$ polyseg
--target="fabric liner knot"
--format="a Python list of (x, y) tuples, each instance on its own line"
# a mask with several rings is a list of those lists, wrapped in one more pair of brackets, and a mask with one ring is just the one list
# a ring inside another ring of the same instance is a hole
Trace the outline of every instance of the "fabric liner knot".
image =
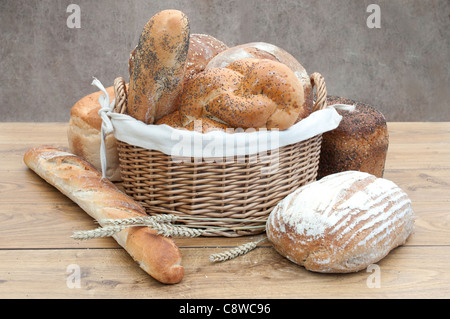
[(103, 84), (95, 77), (91, 84), (98, 87), (104, 94), (99, 96), (99, 102), (101, 107), (98, 113), (102, 120), (101, 131), (101, 143), (100, 156), (102, 176), (104, 178), (106, 178), (107, 163), (106, 152), (105, 140), (106, 136), (114, 131), (114, 128), (110, 119), (109, 115), (112, 111), (114, 107), (115, 103), (115, 98), (110, 104), (110, 99), (108, 94)]

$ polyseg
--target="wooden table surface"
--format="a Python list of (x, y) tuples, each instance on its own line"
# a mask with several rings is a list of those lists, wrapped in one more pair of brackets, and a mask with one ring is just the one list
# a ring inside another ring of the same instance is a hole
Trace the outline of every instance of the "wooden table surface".
[(39, 177), (23, 163), (23, 155), (29, 148), (44, 144), (67, 148), (66, 123), (0, 123), (0, 298), (167, 298), (188, 299), (203, 298), (288, 298), (450, 298), (450, 123), (396, 123), (389, 123), (390, 143), (384, 177), (393, 181), (409, 195), (417, 217), (415, 229), (406, 244), (393, 250), (372, 269), (350, 274), (322, 274), (310, 272), (280, 256), (268, 242), (261, 243), (256, 249), (244, 256), (222, 263), (210, 263), (209, 254), (220, 252), (253, 239), (253, 237), (175, 239), (182, 252), (182, 263), (185, 268), (185, 276), (181, 283), (166, 286), (153, 279), (137, 266), (126, 252), (111, 237), (78, 242), (71, 238), (73, 231), (91, 229), (97, 226), (92, 219), (74, 203)]

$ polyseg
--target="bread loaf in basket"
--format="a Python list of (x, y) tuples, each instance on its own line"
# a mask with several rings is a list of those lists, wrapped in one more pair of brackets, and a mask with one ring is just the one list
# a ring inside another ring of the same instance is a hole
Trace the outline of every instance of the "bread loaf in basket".
[[(316, 180), (322, 137), (321, 133), (277, 147), (243, 155), (219, 156), (215, 158), (188, 156), (176, 158), (170, 153), (152, 146), (170, 140), (166, 134), (174, 134), (177, 129), (191, 130), (193, 141), (201, 134), (229, 134), (228, 128), (235, 130), (243, 129), (274, 130), (272, 136), (278, 136), (276, 130), (286, 130), (315, 112), (327, 108), (325, 79), (318, 73), (314, 73), (305, 80), (305, 72), (298, 73), (298, 63), (294, 71), (271, 53), (233, 61), (223, 68), (208, 68), (207, 62), (228, 49), (226, 45), (210, 36), (195, 37), (195, 46), (188, 48), (185, 44), (192, 43), (186, 33), (190, 24), (185, 15), (175, 10), (165, 10), (154, 16), (145, 26), (136, 48), (130, 56), (130, 81), (128, 91), (122, 76), (115, 80), (115, 112), (131, 116), (149, 126), (168, 125), (172, 127), (157, 133), (166, 135), (147, 136), (155, 142), (148, 147), (119, 138), (117, 143), (122, 183), (125, 192), (141, 204), (150, 215), (164, 213), (199, 218), (191, 224), (218, 227), (226, 230), (214, 232), (211, 236), (239, 236), (259, 233), (265, 230), (260, 227), (252, 228), (255, 220), (266, 220), (273, 207), (282, 199), (299, 187)], [(195, 74), (182, 74), (183, 64), (191, 70), (196, 70)], [(168, 42), (167, 48), (176, 48), (165, 52), (161, 44), (165, 38)], [(195, 69), (193, 57), (200, 61), (201, 67)], [(316, 92), (315, 104), (311, 105), (314, 87)], [(221, 132), (206, 132), (210, 127)], [(163, 108), (157, 103), (162, 100), (166, 101)], [(177, 98), (173, 98), (172, 92), (180, 92)], [(200, 129), (196, 128), (196, 121), (201, 121)], [(207, 218), (224, 218), (212, 222)], [(163, 99), (166, 93), (171, 95), (170, 99)]]

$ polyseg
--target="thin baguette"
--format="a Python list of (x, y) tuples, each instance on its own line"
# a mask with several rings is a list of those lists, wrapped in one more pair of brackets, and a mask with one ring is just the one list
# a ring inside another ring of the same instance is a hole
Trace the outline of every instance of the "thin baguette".
[[(102, 219), (116, 219), (143, 216), (148, 216), (143, 208), (131, 198), (119, 190), (113, 183), (106, 179), (102, 179), (101, 173), (92, 165), (80, 157), (53, 147), (43, 145), (28, 150), (23, 157), (26, 165), (46, 181), (52, 185), (80, 206), (84, 211), (101, 224)], [(172, 284), (180, 282), (184, 275), (184, 268), (180, 265), (181, 259), (181, 253), (172, 239), (158, 235), (156, 231), (146, 227), (129, 227), (112, 236), (130, 255), (139, 265), (146, 272), (155, 279), (166, 284)]]

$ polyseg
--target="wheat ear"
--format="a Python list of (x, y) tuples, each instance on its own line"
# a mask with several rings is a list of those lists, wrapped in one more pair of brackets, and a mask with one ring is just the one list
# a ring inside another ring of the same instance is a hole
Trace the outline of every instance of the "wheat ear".
[(75, 239), (85, 240), (90, 239), (104, 237), (109, 237), (119, 232), (125, 228), (127, 226), (121, 225), (112, 225), (110, 226), (100, 227), (92, 230), (82, 231), (76, 231), (71, 237)]
[(237, 247), (224, 252), (210, 255), (210, 258), (209, 258), (211, 262), (220, 262), (232, 259), (245, 254), (256, 248), (259, 243), (267, 239), (267, 237), (252, 242), (246, 243)]

